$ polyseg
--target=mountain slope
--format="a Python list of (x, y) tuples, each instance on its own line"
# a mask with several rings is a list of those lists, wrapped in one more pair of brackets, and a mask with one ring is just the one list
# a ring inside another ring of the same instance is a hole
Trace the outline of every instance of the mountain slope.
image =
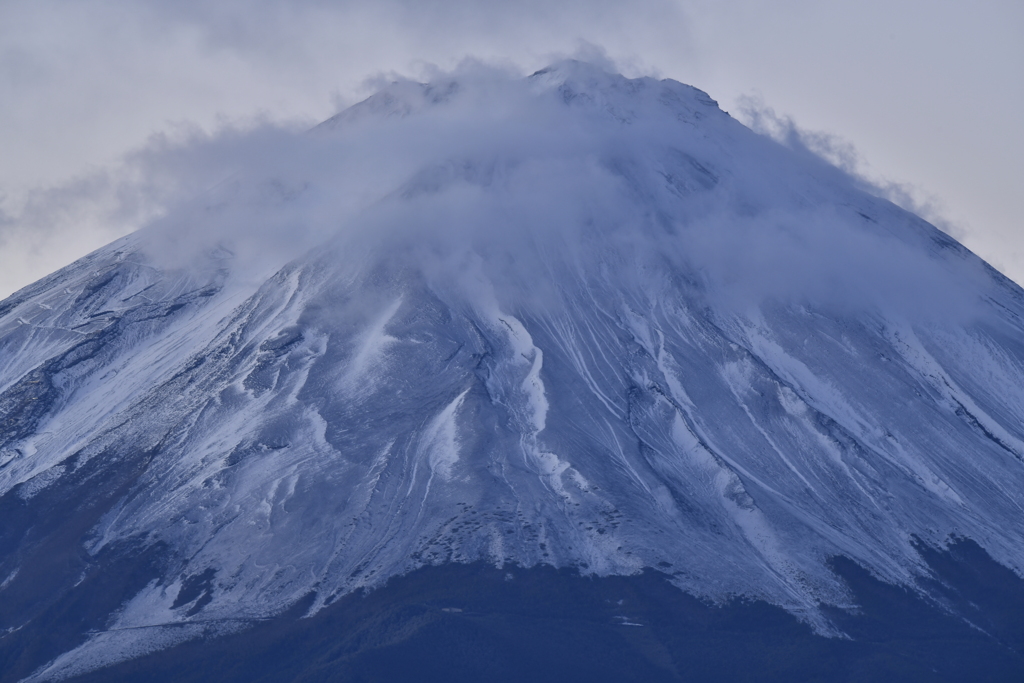
[(931, 571), (922, 551), (968, 537), (1018, 576), (1024, 569), (1024, 301), (1021, 290), (929, 224), (867, 193), (833, 167), (749, 132), (700, 91), (670, 81), (630, 80), (570, 61), (521, 80), (481, 71), (428, 85), (398, 83), (314, 130), (265, 163), (236, 176), (196, 204), (97, 252), (0, 303), (0, 466), (2, 625), (14, 639), (73, 598), (76, 584), (110, 572), (127, 577), (120, 591), (102, 592), (60, 636), (7, 660), (37, 680), (66, 677), (200, 637), (231, 633), (299, 605), (312, 616), (347, 594), (425, 565), (481, 561), (494, 565), (573, 567), (603, 576), (659, 569), (684, 591), (717, 602), (739, 595), (781, 606), (826, 635), (845, 632), (828, 606), (852, 609), (856, 599), (829, 559), (847, 557), (884, 582), (918, 590)]

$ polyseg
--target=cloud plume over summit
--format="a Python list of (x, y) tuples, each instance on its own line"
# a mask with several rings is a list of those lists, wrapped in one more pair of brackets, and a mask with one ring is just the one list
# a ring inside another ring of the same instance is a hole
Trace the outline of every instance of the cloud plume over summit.
[[(324, 248), (430, 259), (439, 254), (475, 253), (489, 260), (489, 268), (536, 290), (546, 279), (543, 268), (587, 267), (611, 255), (633, 264), (624, 273), (667, 268), (687, 273), (711, 293), (740, 306), (756, 306), (770, 299), (888, 308), (915, 315), (971, 309), (971, 294), (945, 288), (946, 270), (953, 266), (986, 277), (980, 264), (938, 231), (880, 198), (871, 200), (872, 213), (834, 208), (866, 198), (863, 181), (813, 154), (800, 153), (751, 132), (717, 108), (707, 94), (676, 82), (625, 78), (581, 62), (565, 61), (531, 76), (471, 61), (452, 72), (438, 72), (430, 83), (401, 79), (312, 130), (287, 130), (271, 126), (191, 140), (138, 158), (178, 196), (145, 231), (157, 262), (176, 269), (198, 261), (203, 253), (223, 247), (261, 278), (309, 250)], [(896, 236), (875, 227), (883, 218), (906, 224), (905, 233)], [(945, 252), (921, 254), (920, 244), (949, 243)]]

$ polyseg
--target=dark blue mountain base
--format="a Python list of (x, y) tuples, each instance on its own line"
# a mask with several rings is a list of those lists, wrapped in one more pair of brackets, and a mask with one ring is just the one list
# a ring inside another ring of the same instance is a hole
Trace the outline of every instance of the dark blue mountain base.
[(963, 539), (944, 552), (921, 548), (935, 573), (926, 597), (880, 582), (846, 558), (835, 559), (832, 567), (850, 586), (861, 609), (857, 614), (836, 610), (830, 615), (851, 639), (821, 638), (782, 609), (760, 602), (738, 600), (721, 607), (710, 606), (672, 587), (662, 573), (650, 571), (638, 576), (595, 578), (549, 567), (497, 569), (483, 564), (432, 566), (392, 580), (385, 587), (365, 595), (348, 595), (310, 619), (299, 618), (305, 606), (236, 635), (189, 643), (70, 680), (79, 683), (127, 681), (445, 681), (896, 681), (1024, 681), (1024, 581), (989, 558), (975, 543)]
[(97, 458), (73, 470), (70, 476), (27, 502), (13, 492), (0, 498), (0, 571), (7, 575), (17, 568), (0, 600), (0, 682), (19, 680), (65, 651), (82, 643), (89, 631), (105, 629), (110, 615), (152, 580), (159, 578), (167, 549), (159, 543), (141, 550), (126, 543), (91, 557), (82, 544), (88, 533), (117, 497), (123, 495), (150, 461), (147, 453), (119, 461), (120, 467), (105, 467), (104, 458)]

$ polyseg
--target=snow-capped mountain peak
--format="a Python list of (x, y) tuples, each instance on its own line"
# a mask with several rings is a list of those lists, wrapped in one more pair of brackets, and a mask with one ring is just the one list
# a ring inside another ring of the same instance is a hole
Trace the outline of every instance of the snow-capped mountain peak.
[[(887, 582), (911, 587), (926, 569), (918, 549), (966, 536), (1018, 573), (1024, 570), (1024, 308), (1021, 291), (933, 226), (862, 190), (842, 173), (744, 129), (701, 91), (670, 80), (630, 79), (570, 60), (522, 79), (483, 69), (425, 84), (397, 82), (307, 134), (274, 141), (273, 152), (187, 208), (70, 266), (0, 303), (0, 495), (21, 510), (4, 532), (0, 590), (16, 590), (49, 547), (32, 519), (74, 517), (85, 565), (107, 566), (132, 557), (153, 557), (156, 570), (111, 609), (108, 624), (38, 670), (35, 680), (67, 676), (214, 631), (226, 633), (309, 600), (308, 615), (349, 593), (427, 564), (476, 561), (525, 567), (549, 564), (601, 575), (663, 570), (680, 589), (715, 601), (739, 594), (779, 604), (826, 633), (836, 632), (821, 605), (848, 605), (849, 593), (828, 560), (848, 556)], [(57, 572), (42, 587), (60, 594), (81, 577)]]

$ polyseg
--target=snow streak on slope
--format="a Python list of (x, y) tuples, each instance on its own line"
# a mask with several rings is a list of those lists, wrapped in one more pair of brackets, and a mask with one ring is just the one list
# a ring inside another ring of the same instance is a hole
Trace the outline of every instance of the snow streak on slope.
[[(911, 586), (924, 569), (914, 543), (942, 546), (953, 536), (969, 536), (1017, 573), (1024, 570), (1024, 308), (1021, 291), (925, 222), (861, 191), (834, 168), (793, 154), (739, 126), (700, 91), (669, 81), (631, 80), (568, 62), (524, 80), (481, 72), (430, 85), (399, 83), (294, 142), (296, 151), (223, 187), (204, 210), (192, 209), (102, 250), (0, 303), (0, 492), (31, 501), (91, 463), (140, 471), (125, 489), (105, 491), (110, 507), (90, 534), (85, 550), (96, 559), (116, 548), (161, 547), (163, 573), (110, 618), (108, 628), (39, 672), (38, 679), (58, 678), (200, 634), (197, 624), (232, 625), (280, 612), (312, 592), (314, 612), (346, 593), (428, 563), (462, 561), (573, 566), (604, 575), (658, 567), (684, 589), (717, 601), (738, 594), (767, 599), (832, 632), (819, 604), (847, 604), (846, 589), (827, 567), (830, 555), (850, 556), (887, 581)], [(289, 242), (272, 236), (299, 222), (307, 228)]]

